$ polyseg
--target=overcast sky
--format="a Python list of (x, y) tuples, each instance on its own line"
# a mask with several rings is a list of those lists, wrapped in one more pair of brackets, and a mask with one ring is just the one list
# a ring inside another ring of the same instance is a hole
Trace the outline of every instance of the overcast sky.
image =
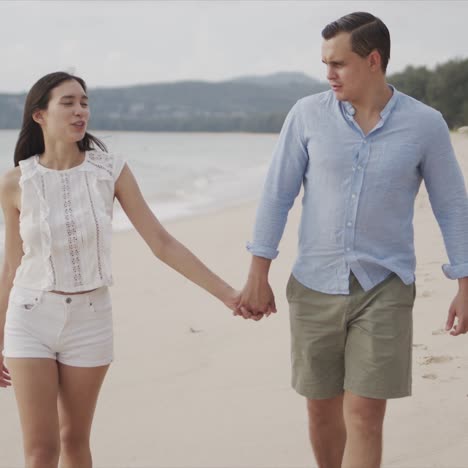
[(267, 74), (280, 71), (301, 71), (319, 79), (324, 79), (325, 69), (320, 56), (321, 30), (327, 23), (353, 11), (368, 11), (380, 17), (388, 26), (392, 39), (392, 51), (388, 73), (400, 71), (410, 64), (433, 66), (452, 58), (468, 58), (468, 1), (251, 1), (103, 1), (2, 1), (0, 7), (0, 92), (24, 92), (41, 76), (52, 71), (71, 70), (84, 78), (90, 87), (101, 87), (192, 79), (216, 81), (244, 75)]

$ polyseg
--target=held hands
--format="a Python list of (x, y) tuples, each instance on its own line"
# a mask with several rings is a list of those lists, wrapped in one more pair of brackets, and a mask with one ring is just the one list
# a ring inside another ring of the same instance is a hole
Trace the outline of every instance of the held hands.
[(240, 300), (235, 310), (233, 315), (241, 316), (245, 319), (251, 319), (257, 321), (261, 320), (264, 316), (268, 317), (272, 313), (276, 313), (276, 308), (274, 295), (266, 277), (260, 277), (250, 276), (240, 295)]
[[(460, 289), (451, 304), (449, 309), (448, 318), (446, 324), (446, 331), (450, 330), (450, 335), (457, 336), (468, 332), (468, 289)], [(457, 318), (457, 322), (454, 327), (455, 318)]]
[(239, 304), (241, 295), (241, 292), (229, 287), (229, 289), (226, 295), (222, 298), (222, 302), (230, 309), (234, 312), (235, 312)]
[(271, 259), (260, 257), (253, 255), (247, 282), (241, 292), (232, 290), (228, 295), (230, 299), (223, 298), (223, 302), (233, 311), (233, 316), (240, 316), (246, 319), (250, 319), (257, 321), (266, 316), (268, 317), (271, 313), (276, 313), (276, 308), (274, 295), (268, 281), (268, 273), (271, 263)]

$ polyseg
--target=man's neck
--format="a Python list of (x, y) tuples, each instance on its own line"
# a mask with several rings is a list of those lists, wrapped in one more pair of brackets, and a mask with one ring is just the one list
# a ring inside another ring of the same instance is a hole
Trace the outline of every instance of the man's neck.
[(354, 102), (349, 101), (355, 109), (357, 115), (361, 118), (365, 119), (380, 114), (393, 95), (393, 91), (385, 81), (383, 81), (370, 88), (362, 98)]

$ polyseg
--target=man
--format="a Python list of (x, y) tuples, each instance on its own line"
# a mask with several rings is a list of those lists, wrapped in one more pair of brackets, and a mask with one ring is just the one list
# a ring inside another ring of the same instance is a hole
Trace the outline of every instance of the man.
[(236, 314), (257, 320), (275, 311), (274, 297), (268, 282), (268, 271), (283, 232), (289, 210), (303, 185), (304, 192), (298, 255), (287, 288), (287, 295), (290, 306), (292, 355), (292, 383), (295, 390), (307, 398), (310, 438), (319, 468), (375, 468), (380, 466), (382, 453), (382, 429), (387, 399), (411, 395), (412, 310), (415, 296), (415, 259), (412, 227), (414, 203), (420, 184), (424, 180), (434, 212), (442, 231), (450, 263), (442, 267), (446, 276), (459, 281), (459, 290), (449, 310), (447, 329), (455, 336), (468, 332), (468, 202), (463, 178), (452, 148), (447, 127), (439, 112), (399, 92), (387, 84), (385, 75), (390, 53), (390, 35), (383, 22), (369, 13), (352, 13), (330, 24), (323, 31), (322, 60), (326, 66), (331, 90), (299, 100), (287, 116), (275, 150), (257, 215), (253, 241), (247, 248), (253, 255), (249, 276)]

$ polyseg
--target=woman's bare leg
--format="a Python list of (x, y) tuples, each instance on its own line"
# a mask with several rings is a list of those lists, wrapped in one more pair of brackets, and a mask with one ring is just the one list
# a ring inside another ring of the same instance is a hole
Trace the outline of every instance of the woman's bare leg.
[(90, 448), (90, 441), (91, 427), (98, 396), (109, 365), (89, 368), (69, 366), (59, 363), (59, 394), (58, 399), (60, 434), (61, 450), (61, 457), (60, 464), (62, 468), (92, 468), (92, 458)]
[(11, 377), (19, 411), (23, 437), (25, 464), (26, 468), (57, 468), (60, 451), (59, 426), (57, 406), (58, 384), (58, 372), (57, 363), (54, 359), (40, 358), (6, 358), (7, 364)]

